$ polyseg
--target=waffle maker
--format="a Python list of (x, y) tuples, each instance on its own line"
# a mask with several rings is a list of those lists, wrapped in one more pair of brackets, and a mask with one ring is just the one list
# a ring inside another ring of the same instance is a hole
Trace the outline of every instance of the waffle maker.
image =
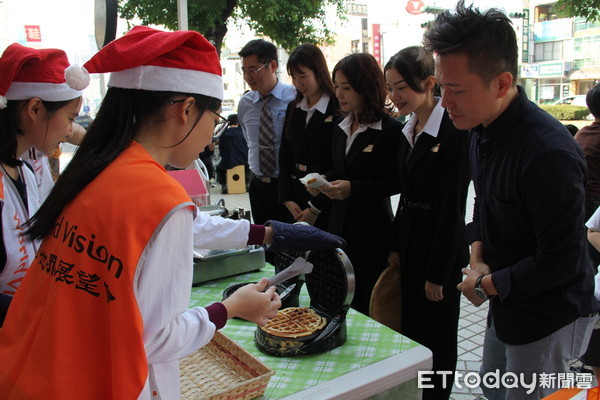
[(347, 340), (346, 315), (354, 296), (355, 286), (355, 279), (353, 267), (347, 255), (340, 249), (314, 250), (308, 254), (307, 261), (313, 264), (313, 269), (312, 273), (305, 275), (307, 291), (310, 297), (310, 307), (318, 314), (327, 319), (326, 325), (320, 330), (311, 335), (297, 338), (281, 337), (267, 333), (259, 325), (255, 333), (255, 341), (258, 349), (265, 353), (275, 356), (290, 356), (316, 354), (331, 350), (340, 346)]

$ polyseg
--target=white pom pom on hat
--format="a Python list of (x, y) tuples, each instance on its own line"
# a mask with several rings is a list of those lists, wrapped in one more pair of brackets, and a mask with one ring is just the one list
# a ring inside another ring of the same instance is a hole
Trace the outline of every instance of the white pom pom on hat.
[(72, 86), (67, 82), (65, 75), (69, 64), (65, 51), (58, 49), (34, 49), (15, 43), (7, 47), (0, 58), (0, 109), (6, 107), (6, 100), (26, 100), (36, 96), (45, 101), (64, 101), (74, 99), (82, 96), (82, 91), (89, 83), (89, 74), (83, 70), (74, 74)]
[(128, 89), (139, 89), (157, 91), (169, 91), (204, 95), (223, 100), (222, 70), (217, 52), (213, 45), (198, 32), (190, 31), (166, 32), (143, 26), (136, 26), (125, 35), (109, 43), (91, 58), (84, 66), (91, 73), (112, 73), (107, 86)]
[(85, 89), (89, 85), (90, 81), (90, 77), (88, 72), (83, 66), (77, 65), (70, 65), (65, 71), (65, 79), (68, 85), (73, 89), (81, 91)]

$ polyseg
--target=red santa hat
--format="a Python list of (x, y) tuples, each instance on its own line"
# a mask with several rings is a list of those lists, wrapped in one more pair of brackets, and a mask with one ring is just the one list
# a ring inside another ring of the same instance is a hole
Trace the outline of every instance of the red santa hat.
[(26, 100), (36, 96), (45, 101), (62, 101), (74, 99), (82, 96), (82, 90), (88, 86), (90, 80), (89, 75), (81, 66), (74, 65), (70, 66), (65, 52), (59, 49), (34, 49), (15, 43), (7, 47), (0, 58), (0, 109), (6, 108), (7, 100)]
[(142, 26), (136, 26), (122, 37), (108, 44), (83, 65), (91, 73), (112, 73), (107, 86), (120, 88), (175, 92), (205, 95), (223, 100), (223, 87), (221, 67), (215, 47), (200, 34), (193, 31), (184, 31), (166, 32)]

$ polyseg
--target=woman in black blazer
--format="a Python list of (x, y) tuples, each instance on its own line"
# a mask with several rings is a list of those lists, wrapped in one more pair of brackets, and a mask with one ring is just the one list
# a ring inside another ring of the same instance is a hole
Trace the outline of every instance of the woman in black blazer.
[(283, 203), (296, 221), (304, 221), (326, 230), (328, 225), (330, 201), (324, 194), (311, 197), (299, 179), (312, 172), (323, 173), (331, 169), (331, 144), (334, 126), (333, 117), (337, 107), (333, 85), (325, 59), (320, 49), (313, 44), (304, 44), (299, 46), (291, 53), (287, 63), (287, 70), (297, 91), (297, 97), (288, 105), (279, 156), (280, 173), (279, 178), (279, 202)]
[(383, 73), (373, 56), (364, 53), (349, 55), (338, 62), (333, 71), (333, 77), (336, 95), (345, 118), (337, 124), (334, 134), (332, 155), (333, 169), (325, 175), (332, 186), (320, 188), (332, 200), (329, 230), (343, 237), (347, 242), (346, 251), (353, 265), (356, 279), (356, 289), (352, 305), (358, 311), (368, 315), (371, 293), (378, 277), (387, 265), (388, 241), (392, 230), (393, 214), (389, 196), (398, 192), (396, 166), (402, 124), (388, 115), (385, 109), (386, 94)]
[[(455, 371), (457, 359), (457, 334), (460, 305), (460, 293), (456, 287), (461, 280), (461, 269), (467, 265), (469, 256), (465, 232), (465, 212), (467, 191), (469, 182), (467, 132), (457, 130), (441, 105), (441, 99), (435, 96), (434, 58), (420, 46), (404, 48), (391, 58), (384, 68), (389, 94), (400, 115), (411, 115), (404, 127), (397, 166), (400, 183), (401, 198), (394, 222), (393, 248), (389, 262), (400, 264), (402, 293), (402, 333), (433, 351), (433, 371)], [(448, 399), (452, 388), (453, 376), (448, 376), (446, 388), (442, 387), (440, 375), (432, 375), (434, 388), (423, 390), (423, 399)]]

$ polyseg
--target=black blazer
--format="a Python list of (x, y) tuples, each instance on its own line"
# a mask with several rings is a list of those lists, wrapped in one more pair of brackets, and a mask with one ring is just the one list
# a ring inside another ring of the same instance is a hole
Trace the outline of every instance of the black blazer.
[(402, 123), (386, 115), (382, 120), (382, 130), (369, 129), (358, 134), (346, 156), (346, 148), (347, 134), (336, 125), (333, 141), (333, 169), (326, 174), (327, 180), (348, 180), (351, 184), (351, 196), (344, 200), (332, 200), (329, 230), (333, 233), (340, 235), (353, 244), (367, 249), (370, 245), (375, 245), (379, 248), (387, 245), (393, 220), (393, 216), (389, 196), (398, 192), (396, 162), (398, 155), (399, 141), (402, 135)]
[[(324, 173), (332, 169), (331, 154), (333, 132), (335, 127), (334, 120), (334, 114), (337, 109), (337, 100), (332, 97), (329, 101), (325, 114), (315, 110), (307, 126), (306, 123), (306, 111), (296, 107), (295, 101), (289, 104), (286, 113), (286, 119), (281, 142), (279, 157), (280, 172), (279, 177), (279, 202), (294, 201), (303, 209), (308, 207), (308, 200), (317, 208), (323, 211), (328, 209), (330, 201), (325, 195), (310, 196), (306, 189), (299, 179), (312, 172)], [(324, 217), (320, 216), (317, 222), (323, 222)]]
[[(466, 238), (465, 217), (466, 200), (469, 182), (468, 132), (456, 129), (445, 110), (437, 137), (422, 133), (413, 149), (403, 134), (400, 144), (400, 156), (397, 163), (397, 169), (400, 182), (401, 200), (399, 204), (394, 223), (393, 249), (399, 252), (401, 268), (410, 270), (412, 276), (418, 275), (423, 279), (439, 285), (447, 284), (451, 274), (455, 278), (460, 275), (459, 271), (468, 264), (469, 252)], [(419, 282), (419, 289), (423, 287)]]

